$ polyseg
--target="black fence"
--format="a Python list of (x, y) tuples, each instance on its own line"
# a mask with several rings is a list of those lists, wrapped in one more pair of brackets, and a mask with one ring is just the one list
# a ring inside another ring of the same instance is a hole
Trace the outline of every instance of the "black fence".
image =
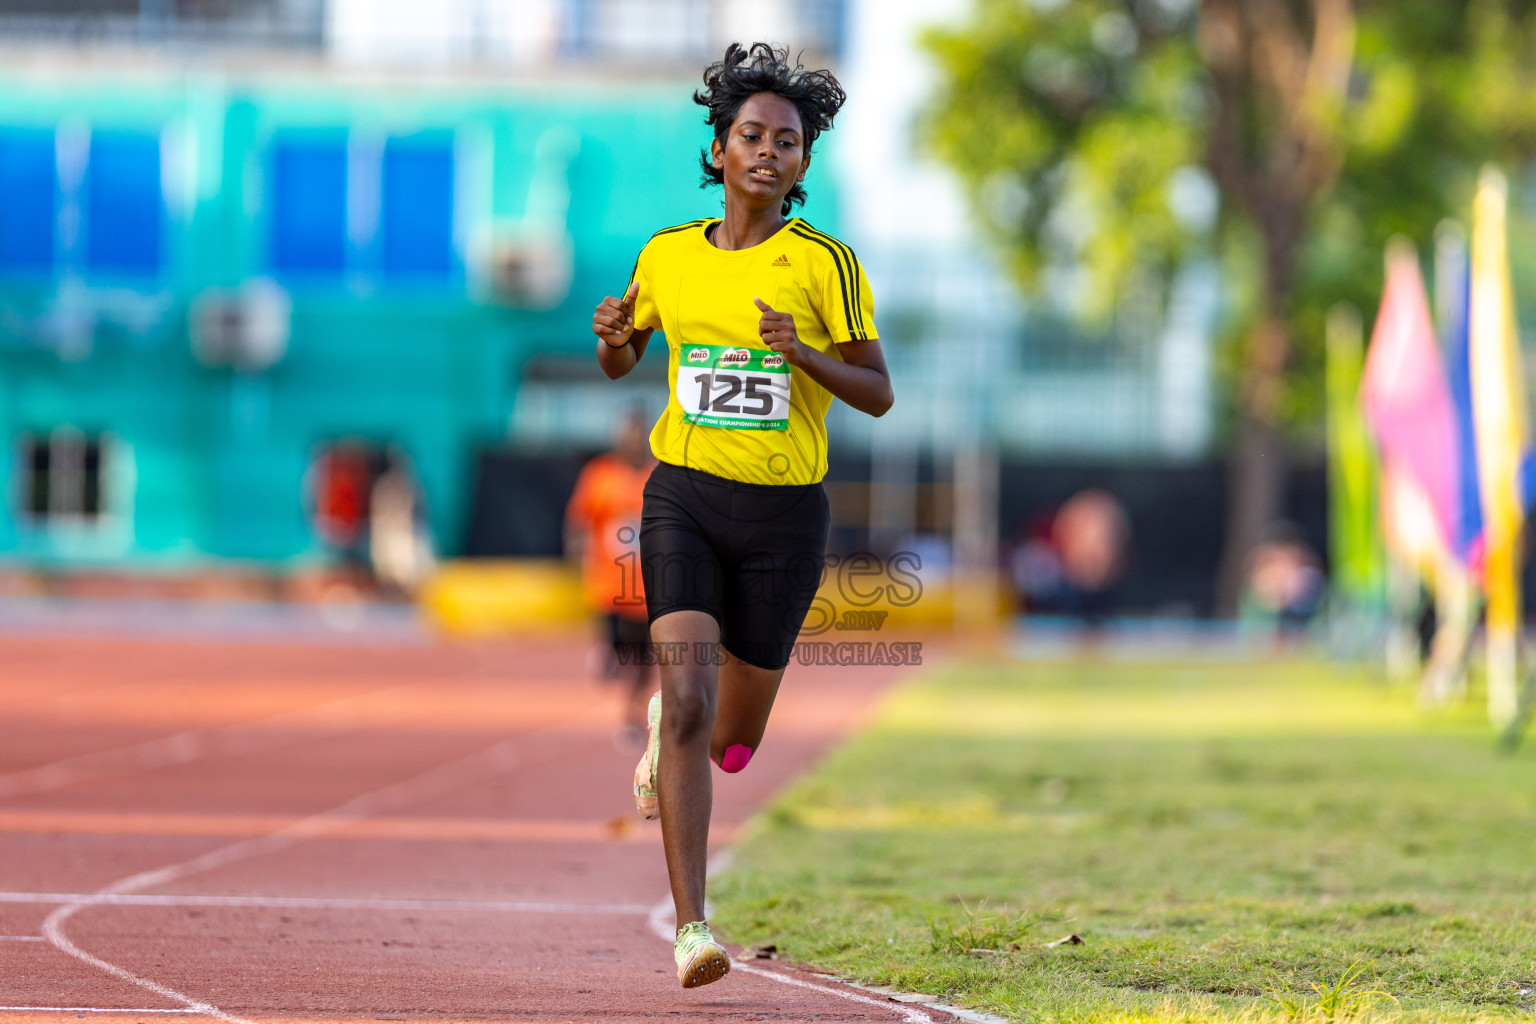
[[(1107, 491), (1124, 506), (1131, 525), (1130, 554), (1125, 575), (1113, 595), (1114, 610), (1132, 614), (1209, 615), (1213, 607), (1217, 569), (1221, 553), (1227, 484), (1225, 464), (1215, 461), (1186, 465), (1105, 464), (1071, 465), (1005, 459), (1000, 468), (998, 520), (1002, 558), (1073, 495), (1090, 487)], [(562, 551), (564, 510), (582, 465), (594, 452), (527, 452), (493, 450), (480, 453), (464, 554), (468, 557), (558, 557)], [(1325, 473), (1320, 463), (1297, 463), (1290, 468), (1284, 514), (1299, 537), (1327, 558), (1327, 502)], [(870, 467), (867, 458), (833, 458), (827, 478), (829, 485), (868, 483)], [(866, 532), (845, 524), (833, 529), (832, 548), (841, 551), (859, 550), (868, 543)], [(942, 484), (945, 474), (927, 459), (919, 465), (918, 485)]]

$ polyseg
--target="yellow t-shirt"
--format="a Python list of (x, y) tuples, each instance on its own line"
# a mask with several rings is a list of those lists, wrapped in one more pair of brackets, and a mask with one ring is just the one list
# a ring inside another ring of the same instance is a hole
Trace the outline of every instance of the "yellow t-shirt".
[(757, 296), (775, 310), (792, 314), (800, 340), (838, 359), (837, 343), (877, 339), (870, 288), (852, 249), (794, 217), (765, 242), (743, 250), (716, 249), (705, 234), (719, 219), (704, 219), (665, 229), (652, 236), (639, 255), (631, 281), (640, 283), (635, 302), (635, 327), (661, 329), (667, 341), (670, 400), (649, 438), (657, 459), (746, 483), (805, 484), (820, 482), (827, 470), (825, 416), (833, 395), (770, 349), (760, 338)]

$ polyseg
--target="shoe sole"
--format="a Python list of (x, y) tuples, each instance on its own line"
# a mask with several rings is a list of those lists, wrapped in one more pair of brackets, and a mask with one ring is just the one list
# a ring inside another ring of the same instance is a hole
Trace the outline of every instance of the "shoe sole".
[[(645, 820), (656, 820), (659, 816), (659, 796), (643, 796), (639, 793), (641, 772), (637, 766), (634, 797), (636, 810)], [(647, 754), (642, 756), (642, 766), (644, 765)]]
[[(641, 796), (639, 791), (641, 784), (641, 766), (645, 766), (648, 759), (653, 756), (652, 745), (654, 731), (660, 727), (659, 721), (652, 726), (649, 707), (647, 713), (647, 731), (645, 751), (642, 755), (641, 765), (636, 767), (634, 793), (636, 810), (644, 820), (656, 820), (659, 816), (659, 796)], [(646, 772), (646, 782), (649, 787), (653, 773), (649, 768)], [(654, 752), (659, 755), (659, 749)]]
[(729, 956), (721, 947), (713, 945), (699, 951), (679, 973), (679, 979), (683, 988), (694, 988), (709, 984), (724, 978), (730, 972), (731, 964)]

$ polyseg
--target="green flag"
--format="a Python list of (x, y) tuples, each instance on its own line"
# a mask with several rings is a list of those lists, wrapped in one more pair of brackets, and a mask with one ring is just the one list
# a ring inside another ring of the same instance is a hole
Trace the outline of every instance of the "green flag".
[(1331, 557), (1335, 594), (1355, 605), (1377, 605), (1382, 601), (1383, 559), (1377, 503), (1377, 467), (1375, 454), (1357, 398), (1363, 363), (1362, 329), (1358, 311), (1346, 304), (1338, 304), (1328, 314), (1326, 343), (1327, 438)]

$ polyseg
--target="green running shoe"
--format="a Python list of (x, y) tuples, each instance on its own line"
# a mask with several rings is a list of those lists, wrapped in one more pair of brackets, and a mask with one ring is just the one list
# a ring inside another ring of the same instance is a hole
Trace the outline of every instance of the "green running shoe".
[(659, 691), (651, 699), (647, 711), (648, 736), (645, 750), (635, 770), (634, 777), (635, 808), (644, 819), (653, 820), (659, 816), (659, 806), (657, 782), (657, 766), (659, 754), (661, 707), (661, 695)]
[(677, 935), (674, 946), (674, 954), (677, 965), (679, 980), (683, 988), (694, 988), (717, 981), (729, 973), (731, 966), (730, 958), (726, 950), (714, 940), (705, 921), (696, 921), (684, 925)]

